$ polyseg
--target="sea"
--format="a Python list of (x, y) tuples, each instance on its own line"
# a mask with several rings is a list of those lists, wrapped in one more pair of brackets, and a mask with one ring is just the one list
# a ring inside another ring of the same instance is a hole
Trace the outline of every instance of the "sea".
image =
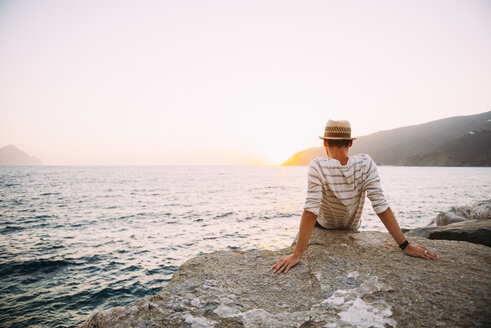
[[(75, 327), (95, 312), (117, 306), (124, 306), (142, 297), (158, 293), (170, 280), (180, 265), (190, 258), (218, 250), (276, 250), (290, 246), (297, 232), (307, 188), (307, 167), (255, 166), (120, 166), (86, 167), (41, 166), (37, 167), (0, 167), (0, 327)], [(412, 228), (426, 225), (441, 211), (491, 198), (491, 168), (447, 167), (404, 167), (378, 166), (385, 195), (402, 228)], [(360, 230), (385, 231), (384, 227), (373, 211), (367, 198)]]

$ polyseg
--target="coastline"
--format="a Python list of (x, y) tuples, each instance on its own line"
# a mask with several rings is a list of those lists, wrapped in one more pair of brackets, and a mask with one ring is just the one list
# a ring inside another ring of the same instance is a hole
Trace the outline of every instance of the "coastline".
[[(2, 168), (6, 178), (1, 189), (3, 204), (12, 210), (4, 219), (3, 236), (9, 240), (2, 262), (2, 284), (6, 289), (1, 321), (13, 327), (40, 326), (73, 327), (81, 323), (96, 311), (129, 304), (148, 295), (155, 295), (169, 282), (180, 265), (199, 254), (223, 250), (278, 250), (289, 246), (298, 228), (301, 207), (305, 198), (305, 168), (288, 167), (212, 168), (183, 168), (137, 167), (133, 168), (43, 167), (36, 168)], [(489, 197), (489, 169), (463, 168), (428, 169), (421, 168), (379, 167), (384, 189), (402, 227), (413, 229), (424, 226), (441, 211)], [(362, 217), (362, 231), (385, 231), (383, 225), (371, 209), (367, 199)], [(70, 288), (53, 288), (54, 284)]]
[(439, 253), (441, 257), (439, 261), (429, 261), (405, 256), (392, 241), (388, 233), (364, 231), (360, 232), (328, 231), (316, 228), (302, 262), (288, 273), (278, 275), (271, 272), (270, 268), (275, 259), (290, 252), (291, 248), (274, 251), (219, 251), (193, 258), (181, 265), (169, 284), (158, 295), (146, 297), (125, 307), (118, 307), (94, 314), (79, 327), (133, 326), (138, 327), (223, 327), (240, 326), (249, 327), (280, 326), (284, 327), (351, 326), (367, 327), (402, 326), (426, 327), (445, 326), (485, 326), (489, 320), (487, 310), (491, 304), (488, 295), (491, 278), (488, 273), (491, 268), (491, 253), (488, 247), (459, 241), (431, 240), (414, 237), (410, 241), (422, 243)]

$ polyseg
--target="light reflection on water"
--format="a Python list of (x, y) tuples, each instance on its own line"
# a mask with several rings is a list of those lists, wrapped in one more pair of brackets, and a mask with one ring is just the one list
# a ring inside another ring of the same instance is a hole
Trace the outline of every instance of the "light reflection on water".
[[(277, 249), (289, 246), (297, 230), (306, 191), (306, 167), (0, 167), (0, 289), (4, 298), (0, 308), (0, 321), (13, 326), (72, 326), (94, 311), (128, 303), (143, 296), (156, 293), (168, 282), (179, 265), (191, 257), (221, 249)], [(455, 205), (465, 205), (477, 200), (489, 198), (491, 187), (491, 168), (432, 168), (378, 167), (386, 196), (403, 227), (423, 226), (439, 212)], [(373, 213), (367, 199), (360, 229), (384, 231), (384, 227)]]

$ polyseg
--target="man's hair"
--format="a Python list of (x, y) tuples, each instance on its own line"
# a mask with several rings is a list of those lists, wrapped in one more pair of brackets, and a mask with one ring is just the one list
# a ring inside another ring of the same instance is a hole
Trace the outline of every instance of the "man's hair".
[(328, 139), (326, 140), (329, 147), (337, 147), (339, 148), (344, 147), (348, 148), (350, 144), (351, 140), (347, 139), (349, 140), (344, 139), (342, 140), (330, 139)]

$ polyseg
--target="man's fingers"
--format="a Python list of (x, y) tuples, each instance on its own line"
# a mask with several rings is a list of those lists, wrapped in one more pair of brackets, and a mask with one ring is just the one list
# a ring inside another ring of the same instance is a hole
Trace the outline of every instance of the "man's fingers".
[(427, 260), (429, 259), (429, 257), (427, 253), (427, 251), (424, 247), (420, 246), (419, 248), (419, 252), (420, 252), (419, 256), (424, 259)]
[(435, 253), (431, 251), (424, 247), (421, 247), (422, 254), (419, 256), (427, 260), (434, 260), (438, 259), (438, 255)]
[(282, 264), (277, 264), (275, 269), (274, 272), (277, 273), (280, 269), (281, 271), (281, 268), (283, 264), (281, 263)]
[(426, 255), (431, 259), (437, 259), (440, 257), (435, 253), (426, 248), (424, 250), (426, 251)]
[(279, 273), (281, 272), (284, 265), (285, 265), (285, 261), (282, 260), (281, 262), (276, 264), (275, 267), (276, 265), (276, 269), (274, 271), (275, 273)]
[(431, 251), (425, 247), (420, 245), (413, 245), (413, 248), (412, 248), (410, 253), (406, 253), (409, 255), (422, 258), (428, 260), (435, 260), (439, 259), (439, 255)]
[(435, 260), (439, 258), (439, 256), (435, 253), (431, 251), (430, 252), (428, 249), (427, 254), (430, 258), (430, 259)]
[(426, 257), (426, 255), (424, 247), (418, 245), (417, 250), (417, 256), (424, 259), (428, 259)]
[(279, 265), (279, 264), (283, 262), (285, 257), (280, 258), (274, 265), (273, 265), (271, 269), (273, 269)]
[(285, 261), (284, 263), (282, 263), (278, 271), (276, 272), (279, 273), (280, 273), (286, 268), (287, 264)]
[(281, 266), (281, 262), (279, 261), (272, 267), (274, 268), (272, 268), (274, 272), (277, 272)]
[(274, 273), (282, 273), (282, 272), (286, 273), (294, 266), (299, 262), (299, 259), (297, 259), (292, 255), (288, 255), (290, 256), (285, 256), (281, 258), (273, 265), (271, 269), (272, 269)]

